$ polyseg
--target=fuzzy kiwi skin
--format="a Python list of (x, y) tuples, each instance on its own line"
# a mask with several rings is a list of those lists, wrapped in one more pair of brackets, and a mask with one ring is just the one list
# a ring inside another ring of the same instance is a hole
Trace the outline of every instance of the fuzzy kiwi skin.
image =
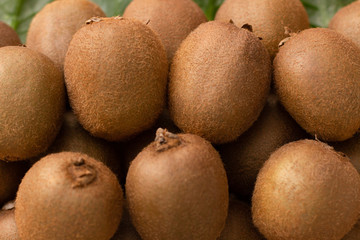
[(360, 1), (356, 1), (340, 9), (334, 16), (331, 20), (328, 27), (350, 38), (353, 42), (357, 44), (358, 47), (360, 47), (360, 41), (359, 37), (360, 31), (360, 18), (359, 14), (360, 10)]
[(134, 0), (126, 8), (123, 15), (125, 17), (138, 19), (143, 22), (150, 20), (148, 24), (159, 36), (167, 52), (168, 62), (170, 63), (176, 51), (182, 42), (190, 32), (194, 30), (199, 25), (207, 21), (207, 19), (201, 8), (192, 0), (173, 0), (169, 1), (157, 0)]
[(68, 46), (75, 32), (83, 26), (87, 20), (93, 17), (105, 17), (105, 14), (97, 4), (87, 0), (63, 0), (61, 1), (55, 1), (48, 4), (39, 12), (34, 17), (31, 22), (28, 32), (26, 42), (27, 47), (40, 52), (47, 56), (62, 70), (63, 70), (64, 61)]
[(360, 64), (360, 49), (352, 42), (340, 34), (332, 30), (319, 28), (305, 30), (294, 36), (282, 46), (274, 61), (274, 80), (276, 92), (281, 102), (285, 108), (297, 122), (301, 126), (309, 133), (325, 141), (343, 141), (350, 138), (356, 133), (360, 126), (360, 68), (356, 67)]
[(252, 201), (252, 211), (254, 224), (268, 240), (298, 239), (321, 240), (338, 240), (348, 233), (357, 221), (360, 213), (360, 176), (347, 157), (335, 151), (327, 144), (313, 140), (300, 140), (283, 146), (273, 153), (265, 163), (257, 178)]
[(174, 123), (184, 132), (198, 135), (216, 144), (226, 143), (233, 141), (249, 128), (258, 117), (265, 104), (270, 87), (271, 77), (271, 63), (268, 53), (257, 37), (249, 31), (238, 27), (231, 23), (224, 23), (215, 21), (202, 24), (185, 39), (176, 53), (171, 66), (168, 95), (169, 99), (169, 110)]
[(356, 240), (360, 239), (360, 220), (358, 220), (358, 221), (354, 226), (350, 232), (345, 235), (346, 236), (341, 239), (343, 240)]
[(126, 200), (124, 201), (125, 203), (124, 210), (122, 219), (117, 231), (115, 234), (111, 239), (112, 240), (141, 240), (141, 238), (139, 234), (137, 232), (131, 221), (130, 215), (129, 214), (128, 209), (126, 205)]
[(59, 70), (51, 60), (42, 54), (25, 47), (14, 46), (0, 47), (0, 67), (2, 70), (0, 76), (0, 117), (0, 138), (0, 159), (5, 160), (12, 161), (28, 159), (36, 156), (45, 151), (52, 143), (59, 131), (62, 123), (62, 117), (65, 110), (65, 90), (63, 76)]
[(345, 154), (348, 156), (351, 162), (360, 174), (360, 132), (356, 134), (351, 138), (345, 141), (331, 143), (331, 144), (336, 150)]
[(250, 1), (246, 0), (226, 0), (220, 7), (215, 16), (215, 20), (223, 21), (227, 22), (231, 19), (236, 25), (240, 27), (246, 24), (252, 25), (255, 35), (262, 38), (262, 42), (266, 47), (272, 59), (273, 59), (278, 51), (278, 46), (279, 42), (288, 36), (285, 32), (285, 28), (287, 28), (293, 32), (297, 32), (306, 29), (310, 27), (307, 13), (300, 0), (254, 0)]
[(117, 18), (105, 18), (97, 19), (79, 30), (74, 36), (70, 44), (65, 60), (65, 78), (70, 104), (82, 126), (93, 135), (111, 141), (122, 141), (147, 129), (153, 125), (160, 114), (165, 104), (165, 99), (168, 68), (165, 50), (158, 36), (148, 27), (139, 21), (116, 17)]
[(22, 240), (63, 239), (90, 240), (108, 240), (113, 236), (121, 220), (123, 203), (123, 195), (121, 187), (115, 175), (102, 163), (84, 154), (69, 152), (62, 152), (48, 155), (33, 165), (26, 174), (21, 183), (17, 195), (15, 205), (15, 218), (18, 229), (19, 235)]
[(5, 23), (1, 21), (0, 22), (0, 47), (9, 46), (16, 46), (21, 45), (21, 41), (18, 35), (15, 30)]
[(161, 138), (157, 130), (157, 139), (140, 152), (130, 165), (126, 181), (126, 193), (130, 216), (135, 227), (143, 240), (167, 239), (193, 239), (201, 240), (216, 239), (220, 234), (225, 224), (228, 208), (228, 186), (225, 171), (219, 155), (209, 142), (196, 135), (190, 134), (180, 134), (167, 136), (165, 131), (165, 137)]
[(15, 210), (13, 207), (9, 209), (0, 209), (0, 240), (20, 240), (20, 239), (18, 235), (17, 229), (15, 221)]
[(307, 137), (306, 133), (291, 117), (283, 108), (275, 95), (271, 94), (268, 98), (265, 106), (260, 116), (255, 122), (250, 129), (243, 134), (234, 142), (216, 146), (224, 163), (228, 178), (230, 191), (245, 200), (250, 200), (252, 195), (257, 175), (264, 163), (276, 149), (287, 143)]

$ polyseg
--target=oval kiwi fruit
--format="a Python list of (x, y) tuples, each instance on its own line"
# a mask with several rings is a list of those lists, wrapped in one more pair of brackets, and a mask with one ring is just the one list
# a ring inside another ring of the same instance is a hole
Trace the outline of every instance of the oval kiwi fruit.
[(4, 22), (0, 21), (0, 47), (9, 46), (16, 46), (21, 45), (21, 41), (18, 35), (14, 29), (13, 29), (8, 25)]
[(264, 163), (276, 149), (287, 143), (306, 137), (306, 133), (291, 117), (283, 108), (275, 95), (271, 94), (268, 98), (265, 106), (260, 116), (255, 122), (250, 129), (243, 134), (234, 142), (217, 146), (226, 170), (229, 183), (230, 192), (235, 194), (245, 200), (250, 200), (251, 198), (257, 175)]
[(0, 209), (0, 240), (20, 240), (17, 230), (15, 219), (15, 214), (14, 203), (6, 203), (8, 204), (4, 205), (2, 209)]
[(201, 240), (216, 239), (220, 234), (225, 224), (228, 208), (229, 195), (226, 174), (220, 156), (210, 143), (197, 135), (189, 134), (174, 134), (158, 128), (155, 141), (142, 150), (132, 162), (129, 169), (126, 180), (126, 193), (130, 216), (135, 227), (143, 240), (157, 239), (188, 239)]
[(169, 85), (169, 110), (174, 123), (183, 131), (201, 136), (213, 143), (219, 144), (233, 141), (249, 128), (258, 117), (265, 104), (270, 87), (271, 77), (271, 63), (268, 53), (258, 38), (248, 30), (238, 27), (231, 23), (224, 23), (215, 21), (202, 24), (196, 29), (184, 40), (176, 53), (171, 66)]
[(18, 229), (19, 235), (22, 240), (57, 239), (98, 240), (108, 240), (114, 235), (121, 220), (123, 203), (123, 193), (120, 185), (115, 175), (102, 163), (84, 154), (68, 152), (62, 152), (48, 155), (33, 165), (26, 174), (21, 183), (17, 195), (15, 205), (15, 218)]
[(315, 240), (338, 240), (348, 233), (357, 221), (360, 213), (360, 176), (347, 157), (335, 151), (327, 144), (313, 140), (301, 140), (284, 145), (272, 154), (261, 169), (256, 181), (252, 202), (252, 211), (254, 224), (267, 240), (283, 240), (287, 239), (298, 240), (302, 239)]
[(65, 61), (65, 78), (70, 104), (79, 121), (83, 127), (93, 135), (111, 141), (120, 141), (137, 134), (151, 127), (159, 116), (165, 104), (165, 99), (168, 68), (165, 50), (158, 36), (146, 25), (136, 20), (114, 17), (116, 18), (93, 18), (75, 34), (69, 46)]
[(126, 8), (123, 15), (125, 17), (137, 19), (143, 22), (150, 21), (147, 25), (155, 31), (159, 36), (167, 52), (168, 62), (170, 63), (177, 49), (181, 43), (191, 31), (192, 31), (199, 25), (207, 21), (207, 19), (201, 8), (192, 0), (174, 0), (170, 1), (156, 0), (133, 0)]
[(359, 37), (360, 31), (360, 14), (359, 16), (360, 8), (360, 1), (354, 1), (354, 2), (340, 9), (334, 16), (331, 20), (328, 27), (348, 37), (360, 47), (360, 41)]
[(288, 37), (285, 28), (287, 28), (293, 32), (296, 32), (310, 27), (307, 13), (300, 0), (254, 0), (250, 1), (246, 0), (226, 0), (220, 7), (215, 16), (215, 20), (226, 21), (232, 20), (236, 25), (240, 27), (246, 24), (252, 25), (255, 35), (262, 38), (262, 42), (266, 47), (271, 57), (273, 59), (278, 51), (278, 45), (281, 40)]
[(52, 143), (60, 129), (62, 121), (62, 117), (65, 110), (65, 92), (63, 76), (59, 70), (51, 60), (42, 54), (25, 47), (14, 46), (0, 47), (0, 66), (1, 70), (0, 75), (0, 116), (2, 116), (0, 120), (0, 159), (9, 161), (22, 160), (34, 157), (45, 151)]
[(47, 56), (63, 71), (64, 60), (69, 44), (75, 32), (83, 26), (87, 20), (93, 17), (105, 17), (105, 14), (97, 4), (87, 0), (64, 0), (60, 1), (54, 1), (44, 6), (34, 17), (31, 22), (28, 32), (26, 42), (27, 47), (40, 52)]
[(325, 141), (343, 141), (350, 138), (356, 133), (360, 126), (360, 67), (360, 49), (352, 42), (340, 34), (332, 30), (319, 28), (315, 28), (305, 30), (291, 37), (280, 49), (274, 61), (274, 80), (276, 92), (282, 104), (299, 125), (309, 133)]

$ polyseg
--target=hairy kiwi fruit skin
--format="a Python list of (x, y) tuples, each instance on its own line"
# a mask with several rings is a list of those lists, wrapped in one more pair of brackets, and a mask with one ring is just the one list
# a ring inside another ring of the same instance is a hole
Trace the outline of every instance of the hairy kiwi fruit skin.
[(170, 63), (176, 51), (182, 42), (190, 32), (194, 30), (199, 25), (207, 21), (207, 19), (201, 8), (192, 0), (173, 0), (169, 1), (157, 0), (134, 0), (126, 8), (123, 15), (125, 17), (138, 19), (143, 22), (150, 20), (148, 24), (159, 36), (167, 52), (168, 62)]
[(257, 37), (249, 31), (238, 27), (231, 23), (224, 23), (215, 21), (202, 24), (185, 39), (176, 53), (171, 66), (169, 85), (169, 110), (174, 123), (183, 131), (201, 136), (213, 143), (219, 144), (233, 141), (250, 127), (258, 117), (265, 104), (270, 87), (271, 77), (271, 63), (268, 53)]
[(360, 220), (358, 220), (358, 221), (354, 226), (350, 232), (345, 235), (346, 236), (341, 239), (343, 240), (356, 240), (360, 239)]
[(336, 150), (345, 154), (349, 157), (351, 162), (360, 174), (360, 133), (357, 133), (351, 138), (345, 141), (339, 142), (335, 142), (331, 144)]
[(13, 208), (9, 208), (11, 209), (0, 209), (0, 240), (20, 240), (19, 235), (18, 237), (17, 229), (15, 221), (15, 209)]
[(230, 192), (235, 194), (245, 200), (250, 200), (251, 198), (257, 176), (264, 163), (276, 149), (287, 143), (307, 137), (306, 133), (291, 117), (283, 108), (277, 98), (274, 94), (270, 94), (266, 104), (260, 116), (255, 122), (250, 129), (243, 134), (234, 142), (217, 146), (226, 170), (229, 183)]
[(40, 52), (47, 56), (63, 71), (64, 60), (69, 44), (75, 32), (83, 26), (87, 20), (93, 17), (105, 17), (105, 14), (98, 5), (88, 0), (63, 0), (61, 1), (55, 1), (48, 4), (39, 12), (34, 17), (30, 25), (27, 36), (26, 45), (30, 48)]
[(275, 151), (265, 163), (257, 178), (252, 201), (252, 211), (254, 224), (268, 240), (298, 239), (321, 240), (333, 240), (340, 239), (351, 230), (358, 219), (360, 211), (360, 176), (347, 157), (335, 151), (327, 144), (313, 140), (301, 140), (284, 145)]
[(308, 29), (292, 37), (281, 48), (274, 61), (274, 79), (276, 92), (281, 102), (285, 108), (297, 122), (301, 126), (309, 133), (325, 141), (343, 141), (350, 138), (356, 133), (360, 126), (360, 68), (356, 67), (360, 64), (360, 49), (352, 42), (333, 30), (318, 28), (313, 29)]
[(246, 24), (252, 25), (255, 35), (262, 38), (262, 42), (266, 47), (272, 59), (273, 59), (278, 51), (278, 45), (280, 41), (288, 36), (284, 28), (288, 28), (291, 32), (296, 32), (310, 27), (307, 13), (300, 0), (254, 0), (250, 1), (246, 0), (226, 0), (220, 7), (215, 16), (215, 20), (224, 21), (228, 22), (231, 19), (236, 25), (240, 27)]
[(18, 35), (15, 30), (5, 23), (1, 21), (0, 22), (0, 47), (9, 46), (16, 46), (21, 45), (21, 41)]
[(360, 31), (360, 14), (359, 16), (360, 8), (360, 1), (356, 1), (340, 9), (334, 16), (331, 20), (328, 27), (340, 33), (349, 38), (360, 47), (360, 41), (359, 37)]
[(225, 224), (228, 208), (228, 186), (225, 171), (219, 155), (209, 142), (196, 135), (190, 134), (181, 134), (177, 135), (158, 129), (156, 140), (142, 150), (131, 163), (126, 180), (126, 193), (130, 216), (135, 227), (143, 240), (153, 239), (192, 239), (196, 240), (216, 239), (220, 234)]
[(51, 60), (42, 54), (24, 47), (14, 46), (0, 47), (0, 67), (2, 70), (0, 76), (0, 116), (4, 116), (0, 120), (0, 159), (9, 161), (22, 160), (34, 157), (45, 151), (53, 141), (60, 129), (62, 121), (62, 117), (65, 110), (65, 91), (63, 77), (60, 71)]
[(148, 27), (139, 21), (116, 17), (95, 19), (76, 33), (71, 42), (65, 60), (65, 78), (70, 104), (81, 125), (94, 136), (103, 138), (109, 141), (117, 141), (124, 140), (149, 128), (153, 125), (160, 114), (165, 104), (165, 99), (168, 68), (165, 50), (158, 36)]
[(122, 219), (117, 231), (113, 237), (112, 236), (111, 240), (141, 240), (141, 238), (139, 234), (137, 232), (131, 221), (131, 219), (129, 214), (128, 209), (126, 205), (126, 199), (125, 201), (125, 205)]
[(60, 153), (51, 154), (43, 158), (32, 166), (23, 179), (20, 185), (17, 195), (15, 205), (15, 218), (18, 229), (19, 235), (22, 240), (63, 239), (96, 240), (108, 240), (113, 236), (121, 220), (123, 203), (123, 195), (121, 187), (115, 175), (102, 163), (81, 153), (65, 152)]

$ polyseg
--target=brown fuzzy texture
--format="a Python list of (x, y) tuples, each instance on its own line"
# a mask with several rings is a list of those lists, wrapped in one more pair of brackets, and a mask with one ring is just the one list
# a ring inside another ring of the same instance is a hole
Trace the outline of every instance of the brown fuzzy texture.
[(167, 52), (168, 62), (170, 63), (176, 51), (182, 42), (190, 32), (194, 30), (199, 25), (207, 21), (207, 19), (201, 8), (192, 0), (133, 0), (127, 7), (123, 15), (125, 17), (134, 18), (144, 22), (151, 20), (148, 24), (159, 36)]
[(336, 150), (345, 154), (350, 158), (351, 162), (360, 174), (360, 133), (357, 133), (356, 135), (349, 139), (345, 141), (341, 142), (335, 142), (331, 144)]
[(83, 127), (93, 135), (111, 141), (124, 140), (149, 128), (153, 125), (161, 112), (165, 103), (165, 99), (168, 67), (165, 50), (158, 36), (148, 27), (139, 21), (122, 18), (102, 18), (97, 22), (93, 22), (80, 29), (74, 36), (70, 44), (65, 61), (65, 78), (70, 104)]
[(227, 219), (225, 227), (221, 234), (220, 238), (217, 240), (264, 240), (264, 239), (257, 230), (253, 224), (252, 219), (251, 211), (251, 207), (247, 204), (236, 199), (237, 198), (231, 197), (229, 203), (229, 210)]
[(131, 219), (126, 205), (125, 203), (124, 211), (121, 223), (120, 224), (117, 231), (113, 237), (112, 236), (111, 240), (141, 240), (141, 238), (139, 234), (137, 232), (131, 221)]
[(61, 1), (55, 1), (48, 4), (39, 12), (33, 18), (28, 31), (26, 45), (30, 48), (40, 52), (47, 56), (56, 63), (59, 68), (63, 70), (64, 61), (67, 50), (72, 37), (78, 29), (85, 25), (85, 22), (92, 17), (105, 17), (105, 14), (98, 5), (90, 1), (84, 0), (63, 0)]
[(360, 176), (348, 158), (336, 152), (327, 144), (313, 140), (301, 140), (284, 145), (272, 154), (258, 175), (252, 200), (252, 211), (254, 224), (268, 240), (339, 240), (352, 228), (359, 218), (360, 210)]
[(227, 180), (225, 171), (219, 155), (209, 142), (198, 136), (190, 134), (179, 134), (174, 138), (165, 138), (165, 142), (161, 143), (161, 140), (155, 141), (145, 148), (135, 159), (130, 166), (126, 181), (126, 192), (130, 215), (134, 225), (143, 240), (171, 239), (176, 240), (184, 239), (191, 240), (200, 240), (217, 239), (225, 225), (229, 201)]
[(0, 81), (0, 159), (13, 161), (27, 159), (38, 155), (46, 150), (52, 143), (60, 129), (62, 121), (62, 117), (65, 110), (65, 92), (63, 76), (59, 70), (51, 60), (42, 54), (24, 47), (14, 46), (0, 48), (0, 66), (1, 70)]
[(21, 41), (18, 35), (14, 29), (13, 29), (8, 25), (4, 22), (0, 21), (0, 47), (9, 46), (16, 46), (21, 45)]
[(294, 36), (281, 47), (279, 52), (274, 61), (274, 79), (276, 91), (282, 104), (294, 119), (309, 133), (325, 141), (342, 141), (351, 138), (360, 127), (360, 49), (353, 43), (349, 40), (333, 30), (318, 28), (305, 30)]
[(18, 237), (17, 229), (15, 221), (15, 209), (13, 208), (9, 210), (1, 210), (0, 208), (0, 240), (20, 240), (19, 235)]
[(223, 145), (217, 147), (225, 166), (229, 182), (230, 192), (247, 199), (251, 199), (257, 175), (265, 162), (276, 149), (289, 142), (301, 139), (306, 137), (306, 133), (301, 128), (281, 106), (275, 95), (270, 95), (264, 108), (260, 116), (250, 129), (238, 138), (235, 142)]
[(360, 218), (358, 221), (352, 229), (348, 234), (346, 234), (344, 238), (341, 239), (344, 240), (359, 240), (360, 238)]
[(273, 59), (278, 51), (278, 46), (279, 42), (290, 35), (285, 34), (285, 27), (289, 28), (293, 33), (310, 27), (307, 13), (300, 0), (226, 0), (221, 6), (217, 12), (214, 19), (227, 22), (231, 19), (239, 28), (245, 24), (250, 24), (253, 28), (255, 35), (262, 38), (262, 42), (266, 47), (272, 59)]
[(233, 141), (250, 127), (258, 117), (264, 105), (270, 88), (271, 74), (271, 65), (269, 56), (258, 38), (248, 30), (239, 28), (232, 24), (213, 21), (202, 24), (185, 39), (174, 57), (171, 69), (169, 87), (169, 110), (174, 123), (185, 132), (199, 135), (214, 143), (224, 143)]
[(14, 199), (19, 185), (22, 179), (29, 167), (29, 164), (26, 162), (10, 162), (0, 161), (0, 206), (7, 201)]
[(360, 1), (356, 1), (340, 9), (334, 16), (331, 20), (328, 27), (340, 33), (349, 38), (360, 47), (360, 37), (359, 39), (360, 31), (360, 14), (359, 16), (360, 8)]
[[(71, 239), (78, 240), (108, 240), (114, 235), (122, 217), (123, 197), (123, 193), (115, 175), (102, 163), (81, 153), (64, 152), (49, 155), (43, 158), (38, 162), (27, 172), (20, 185), (15, 204), (15, 218), (21, 240)], [(83, 164), (79, 164), (81, 160)]]

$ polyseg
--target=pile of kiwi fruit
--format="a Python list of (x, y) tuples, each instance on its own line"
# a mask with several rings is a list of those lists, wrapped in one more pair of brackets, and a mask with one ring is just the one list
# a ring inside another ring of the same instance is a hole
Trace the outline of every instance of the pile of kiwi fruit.
[(192, 0), (132, 0), (121, 16), (106, 16), (102, 8), (89, 0), (60, 0), (46, 4), (32, 19), (26, 41), (22, 42), (14, 29), (0, 21), (0, 240), (267, 240), (360, 240), (360, 67), (359, 19), (360, 0), (350, 4), (339, 11), (330, 22), (329, 28), (311, 28), (306, 10), (300, 0), (224, 0), (213, 20), (207, 19), (203, 10)]

